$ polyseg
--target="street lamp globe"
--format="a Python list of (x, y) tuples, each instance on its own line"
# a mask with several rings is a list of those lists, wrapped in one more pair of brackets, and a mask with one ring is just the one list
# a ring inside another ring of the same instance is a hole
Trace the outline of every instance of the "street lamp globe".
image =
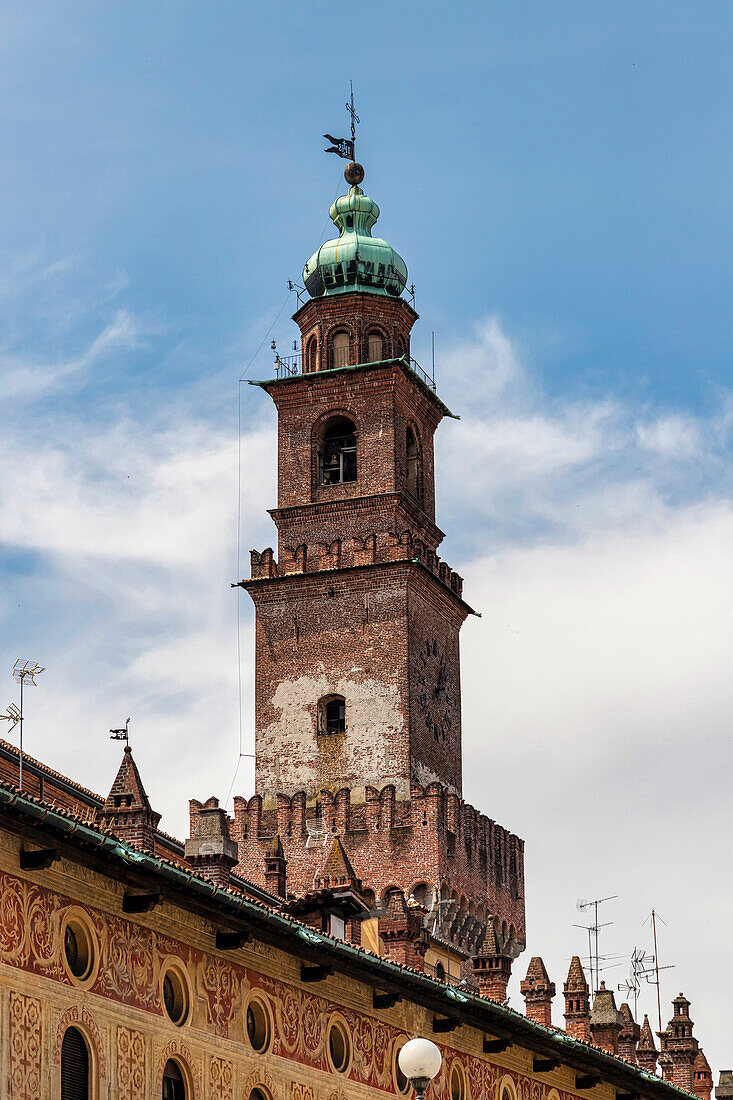
[(441, 1052), (435, 1043), (422, 1037), (409, 1040), (401, 1049), (398, 1056), (399, 1068), (412, 1085), (418, 1098), (422, 1097), (429, 1083), (440, 1072), (442, 1061)]

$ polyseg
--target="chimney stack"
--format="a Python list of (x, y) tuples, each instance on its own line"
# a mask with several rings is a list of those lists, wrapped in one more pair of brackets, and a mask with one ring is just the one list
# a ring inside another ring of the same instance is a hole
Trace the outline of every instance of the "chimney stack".
[(520, 983), (520, 989), (525, 1001), (525, 1010), (527, 1018), (547, 1027), (552, 1027), (552, 1000), (555, 994), (555, 984), (550, 980), (541, 957), (535, 957), (531, 959), (525, 979)]
[(565, 1012), (566, 1032), (573, 1038), (586, 1042), (590, 1042), (590, 1010), (589, 989), (582, 965), (578, 956), (573, 956), (566, 981), (563, 988), (565, 999)]
[(637, 1064), (636, 1048), (640, 1038), (640, 1028), (633, 1018), (629, 1005), (624, 1002), (620, 1007), (619, 1012), (623, 1020), (623, 1026), (619, 1034), (618, 1045), (618, 1055), (633, 1064)]
[(690, 1003), (681, 992), (673, 1002), (674, 1011), (665, 1031), (660, 1034), (661, 1055), (659, 1060), (662, 1068), (664, 1079), (676, 1086), (689, 1092), (694, 1092), (694, 1065), (698, 1049), (698, 1041), (693, 1035), (693, 1022), (689, 1016)]
[(637, 1061), (639, 1068), (652, 1074), (656, 1074), (658, 1053), (654, 1043), (654, 1039), (652, 1029), (647, 1015), (645, 1014), (643, 1022), (640, 1032), (640, 1038), (637, 1047)]
[(711, 1070), (702, 1048), (699, 1048), (693, 1067), (694, 1073), (694, 1091), (700, 1100), (711, 1100), (713, 1085), (713, 1079)]
[(621, 1014), (616, 1008), (613, 990), (607, 989), (603, 980), (594, 999), (590, 1021), (590, 1027), (592, 1042), (602, 1050), (615, 1055), (619, 1054), (619, 1034), (623, 1027), (624, 1022)]
[(218, 798), (212, 796), (198, 808), (193, 836), (185, 841), (185, 857), (197, 874), (218, 886), (226, 888), (229, 886), (231, 869), (238, 861), (238, 845), (230, 838), (228, 818), (224, 809), (219, 806)]
[(511, 959), (500, 952), (498, 946), (493, 921), (489, 920), (482, 947), (478, 955), (474, 956), (471, 961), (472, 965), (474, 980), (482, 996), (503, 1004), (507, 997), (507, 987), (511, 972)]

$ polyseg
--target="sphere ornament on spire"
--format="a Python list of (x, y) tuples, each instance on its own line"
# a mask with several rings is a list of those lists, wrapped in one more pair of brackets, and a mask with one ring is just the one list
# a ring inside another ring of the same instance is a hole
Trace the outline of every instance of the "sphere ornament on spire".
[(403, 259), (384, 239), (372, 237), (371, 231), (380, 214), (378, 204), (362, 191), (359, 185), (364, 179), (364, 167), (357, 162), (349, 162), (344, 171), (345, 180), (350, 184), (348, 193), (337, 198), (328, 213), (339, 231), (339, 237), (325, 242), (310, 258), (303, 269), (303, 278), (306, 289), (312, 298), (357, 291), (399, 298), (407, 283), (407, 268)]

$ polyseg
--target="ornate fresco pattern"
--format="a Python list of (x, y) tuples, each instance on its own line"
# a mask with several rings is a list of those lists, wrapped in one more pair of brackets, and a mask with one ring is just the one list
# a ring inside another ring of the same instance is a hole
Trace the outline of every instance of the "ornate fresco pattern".
[(233, 1100), (233, 1066), (231, 1061), (214, 1056), (211, 1060), (209, 1074), (209, 1095), (220, 1100)]
[(296, 1081), (291, 1081), (291, 1100), (315, 1100), (315, 1094), (313, 1089), (306, 1085)]
[(41, 1094), (41, 1005), (36, 998), (11, 991), (10, 996), (10, 1093), (15, 1100), (36, 1100)]
[(117, 1029), (117, 1073), (119, 1093), (119, 1100), (145, 1100), (145, 1037), (141, 1032), (120, 1026)]
[[(89, 990), (119, 1002), (162, 1015), (160, 969), (168, 957), (177, 958), (190, 976), (195, 999), (205, 1013), (206, 1025), (221, 1038), (229, 1038), (236, 1020), (241, 1023), (249, 987), (256, 986), (270, 1004), (273, 1017), (273, 1054), (330, 1073), (327, 1049), (329, 1023), (336, 1011), (349, 1030), (352, 1051), (346, 1080), (394, 1093), (393, 1068), (396, 1047), (421, 1025), (422, 1015), (416, 1007), (406, 1003), (405, 1027), (399, 1028), (278, 980), (259, 975), (218, 956), (205, 954), (145, 927), (114, 915), (102, 914), (12, 875), (0, 873), (0, 962), (72, 985), (62, 961), (62, 921), (69, 906), (85, 914), (100, 949), (100, 966)], [(41, 1070), (41, 1007), (38, 1000), (12, 991), (10, 1003), (10, 1058), (14, 1100), (37, 1100)], [(444, 1067), (435, 1085), (436, 1095), (448, 1095), (450, 1066), (458, 1059), (465, 1072), (468, 1100), (500, 1100), (501, 1081), (509, 1077), (515, 1086), (517, 1100), (548, 1100), (549, 1089), (542, 1084), (500, 1068), (483, 1058), (462, 1054), (443, 1045)], [(145, 1093), (146, 1039), (144, 1033), (119, 1026), (116, 1033), (116, 1061), (121, 1100), (143, 1100)], [(72, 1023), (79, 1022), (95, 1047), (101, 1079), (106, 1076), (104, 1042), (88, 1010), (74, 1005), (62, 1016), (54, 1038), (53, 1059), (58, 1065), (64, 1030)], [(161, 1092), (163, 1069), (168, 1058), (177, 1056), (189, 1067), (195, 1095), (200, 1096), (202, 1067), (181, 1038), (175, 1038), (162, 1050), (157, 1045), (152, 1064), (156, 1066), (157, 1092)], [(213, 1056), (208, 1063), (209, 1091), (222, 1100), (233, 1100), (233, 1065), (228, 1059)], [(242, 1097), (248, 1097), (252, 1087), (261, 1084), (277, 1099), (274, 1086), (263, 1067), (247, 1081)], [(289, 1100), (315, 1100), (314, 1090), (300, 1082), (292, 1082)], [(574, 1100), (573, 1094), (553, 1090), (552, 1100)], [(328, 1100), (345, 1100), (343, 1089), (337, 1086)]]
[(62, 961), (62, 923), (65, 912), (72, 905), (85, 913), (99, 946), (101, 961), (96, 978), (89, 991), (141, 1009), (163, 1014), (160, 986), (161, 963), (168, 956), (177, 956), (194, 980), (196, 990), (205, 1005), (208, 1023), (219, 1036), (227, 1037), (232, 1022), (240, 1009), (241, 998), (247, 985), (245, 969), (194, 950), (150, 929), (113, 915), (102, 915), (69, 899), (11, 875), (0, 873), (0, 961), (72, 985)]

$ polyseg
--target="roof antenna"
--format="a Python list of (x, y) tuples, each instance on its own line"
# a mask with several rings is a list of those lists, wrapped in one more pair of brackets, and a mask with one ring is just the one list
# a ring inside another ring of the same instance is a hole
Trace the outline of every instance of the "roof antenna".
[[(617, 895), (613, 895), (604, 898), (587, 901), (581, 899), (577, 901), (577, 909), (582, 912), (593, 908), (594, 914), (594, 920), (592, 925), (575, 925), (575, 927), (584, 928), (588, 931), (589, 945), (589, 965), (591, 980), (591, 995), (595, 994), (600, 989), (600, 967), (599, 934), (601, 928), (613, 922), (599, 923), (598, 918), (598, 906), (607, 901), (616, 899)], [(593, 947), (591, 939), (592, 935), (594, 939)]]
[(111, 740), (121, 741), (125, 741), (127, 749), (129, 746), (129, 727), (130, 717), (127, 717), (124, 728), (112, 729), (109, 730)]
[(342, 158), (354, 162), (355, 158), (356, 124), (361, 122), (355, 111), (354, 106), (353, 81), (350, 81), (350, 99), (344, 104), (350, 117), (351, 131), (351, 138), (337, 138), (327, 133), (323, 135), (332, 145), (324, 151), (333, 153)]
[(15, 681), (20, 684), (20, 708), (10, 703), (7, 708), (7, 713), (0, 715), (0, 719), (11, 722), (10, 731), (19, 725), (19, 789), (23, 791), (23, 705), (24, 687), (27, 680), (33, 686), (37, 686), (35, 682), (35, 676), (45, 671), (44, 667), (34, 662), (18, 660), (14, 663), (12, 675)]

